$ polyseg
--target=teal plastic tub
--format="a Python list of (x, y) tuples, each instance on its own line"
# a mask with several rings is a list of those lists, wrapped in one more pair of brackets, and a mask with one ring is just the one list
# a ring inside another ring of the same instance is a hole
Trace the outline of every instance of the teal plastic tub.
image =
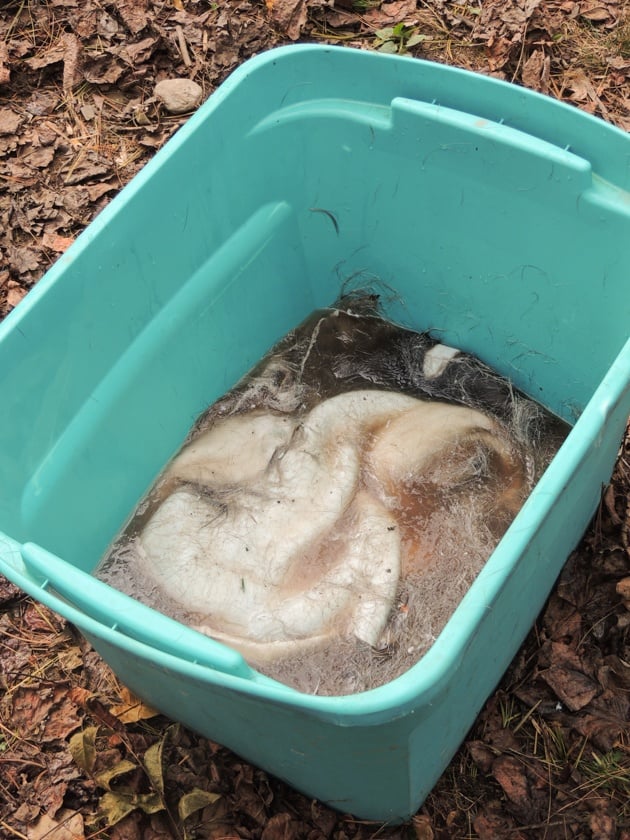
[[(154, 706), (311, 795), (362, 818), (397, 822), (413, 814), (438, 779), (531, 626), (571, 549), (578, 543), (612, 469), (630, 407), (630, 136), (596, 119), (529, 91), (468, 72), (416, 60), (319, 46), (297, 46), (269, 52), (242, 65), (83, 234), (0, 326), (0, 572), (78, 626), (128, 687)], [(473, 352), (574, 426), (566, 442), (436, 642), (420, 662), (395, 681), (369, 692), (345, 697), (308, 696), (252, 672), (239, 654), (117, 593), (89, 574), (131, 511), (180, 444), (198, 413), (233, 384), (281, 336), (314, 309), (334, 302), (345, 279), (356, 275), (388, 284), (397, 293), (387, 315), (416, 329), (432, 329), (444, 342)]]

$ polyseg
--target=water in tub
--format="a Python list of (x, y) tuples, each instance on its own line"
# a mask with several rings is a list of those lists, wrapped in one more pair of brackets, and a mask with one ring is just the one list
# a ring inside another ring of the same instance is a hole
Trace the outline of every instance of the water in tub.
[(377, 296), (354, 293), (327, 310), (318, 311), (282, 340), (241, 383), (200, 417), (184, 445), (139, 506), (96, 570), (99, 578), (143, 602), (235, 648), (258, 670), (307, 693), (348, 694), (382, 685), (408, 669), (431, 645), (500, 539), (567, 433), (564, 425), (475, 358), (379, 317)]

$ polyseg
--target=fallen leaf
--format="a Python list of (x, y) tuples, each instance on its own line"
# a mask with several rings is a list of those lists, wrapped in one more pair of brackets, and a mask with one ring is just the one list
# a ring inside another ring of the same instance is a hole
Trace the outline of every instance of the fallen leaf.
[(112, 767), (106, 769), (96, 774), (95, 779), (98, 785), (108, 790), (111, 790), (111, 782), (121, 776), (138, 769), (138, 765), (127, 759), (122, 759)]
[(540, 676), (552, 689), (561, 702), (572, 711), (578, 711), (588, 705), (599, 692), (600, 688), (592, 679), (582, 672), (563, 665), (553, 665), (548, 669), (542, 672)]
[(122, 703), (111, 706), (109, 711), (123, 723), (129, 723), (151, 718), (157, 716), (160, 712), (145, 704), (128, 690), (125, 686), (121, 686), (120, 693)]
[(301, 36), (302, 28), (306, 23), (308, 14), (307, 7), (305, 0), (268, 0), (266, 4), (272, 23), (279, 27), (291, 40), (296, 40)]
[(117, 57), (107, 54), (85, 62), (83, 70), (83, 74), (86, 80), (92, 84), (101, 85), (107, 85), (114, 84), (119, 81), (126, 69), (123, 63)]
[(417, 14), (417, 5), (416, 0), (394, 0), (394, 2), (384, 3), (381, 6), (369, 9), (361, 18), (372, 26), (381, 27), (403, 22), (409, 17)]
[(528, 806), (530, 797), (529, 784), (522, 765), (516, 758), (506, 755), (501, 755), (496, 758), (492, 767), (492, 774), (501, 786), (510, 801), (522, 808)]
[(298, 834), (295, 830), (296, 822), (289, 813), (279, 813), (272, 816), (267, 822), (264, 828), (261, 836), (261, 840), (294, 840)]
[(590, 3), (582, 3), (580, 9), (579, 16), (593, 22), (601, 22), (611, 20), (615, 20), (609, 9), (604, 4)]
[(10, 72), (8, 51), (6, 42), (0, 41), (0, 85), (8, 85), (10, 82)]
[(496, 756), (496, 752), (491, 749), (481, 740), (469, 741), (466, 745), (474, 762), (483, 772), (488, 773), (491, 771), (492, 765)]
[(549, 90), (550, 64), (550, 58), (546, 57), (542, 49), (538, 49), (533, 51), (523, 66), (521, 74), (521, 81), (527, 87), (545, 93)]
[(12, 110), (8, 108), (0, 108), (0, 135), (12, 135), (16, 133), (22, 122), (22, 118)]
[(55, 148), (52, 146), (44, 146), (33, 150), (27, 155), (26, 160), (29, 166), (39, 169), (44, 169), (48, 167), (54, 158), (55, 154)]
[(592, 840), (613, 840), (617, 837), (616, 822), (608, 811), (608, 803), (598, 803), (599, 807), (591, 814), (589, 821), (589, 827), (592, 834)]
[(152, 814), (165, 809), (164, 803), (157, 793), (143, 794), (138, 794), (126, 789), (114, 791), (109, 791), (102, 796), (99, 802), (99, 816), (106, 819), (108, 826), (112, 826), (137, 809), (141, 810), (146, 814)]
[(27, 290), (19, 286), (15, 286), (10, 289), (7, 293), (7, 303), (9, 307), (13, 308), (19, 304), (22, 299), (26, 296)]
[(421, 814), (418, 814), (412, 818), (412, 824), (416, 839), (417, 840), (434, 840), (434, 833), (431, 824), (431, 820), (429, 816)]
[(69, 749), (76, 764), (83, 770), (89, 773), (93, 770), (96, 758), (96, 736), (98, 732), (98, 727), (91, 726), (75, 734), (70, 738), (69, 745)]
[(148, 4), (146, 0), (115, 0), (115, 5), (120, 15), (128, 29), (135, 35), (147, 26), (148, 22), (147, 9)]
[(38, 271), (41, 257), (41, 252), (37, 249), (26, 246), (14, 247), (9, 248), (9, 265), (17, 275), (20, 275)]
[(153, 789), (163, 796), (164, 792), (163, 759), (163, 752), (169, 729), (161, 739), (146, 750), (143, 761), (145, 768)]
[(213, 804), (222, 797), (218, 794), (214, 793), (196, 787), (182, 796), (178, 803), (178, 812), (181, 820), (184, 821), (192, 814), (201, 809)]
[(45, 814), (40, 817), (38, 821), (27, 830), (27, 840), (84, 840), (85, 836), (83, 817), (78, 811), (60, 811), (56, 820)]
[(65, 237), (58, 235), (45, 234), (42, 238), (43, 245), (57, 253), (64, 253), (67, 249), (74, 241), (74, 237)]
[(25, 59), (25, 64), (34, 70), (42, 69), (58, 62), (63, 62), (66, 49), (63, 37), (60, 37), (44, 50), (37, 55), (31, 58)]
[[(0, 576), (0, 606), (4, 606), (22, 595), (20, 588), (2, 576)], [(14, 285), (8, 291), (9, 296), (14, 291), (19, 294), (18, 301), (26, 294), (26, 290)], [(0, 288), (4, 286), (9, 277), (8, 271), (6, 272), (0, 272)], [(17, 305), (13, 302), (12, 306)]]
[(117, 191), (120, 189), (120, 185), (111, 183), (105, 182), (93, 185), (86, 185), (90, 201), (95, 202), (108, 192)]
[(625, 577), (617, 582), (616, 586), (616, 590), (617, 594), (621, 596), (624, 601), (630, 601), (630, 577)]

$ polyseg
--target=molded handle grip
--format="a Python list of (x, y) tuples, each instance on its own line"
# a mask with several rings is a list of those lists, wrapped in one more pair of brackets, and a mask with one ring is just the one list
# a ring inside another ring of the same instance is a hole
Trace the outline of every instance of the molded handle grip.
[(592, 185), (592, 168), (590, 162), (569, 150), (539, 137), (508, 125), (473, 114), (440, 105), (397, 96), (391, 103), (393, 127), (405, 136), (417, 136), (427, 158), (436, 154), (456, 155), (464, 153), (471, 155), (471, 166), (475, 157), (480, 158), (480, 165), (496, 172), (505, 169), (505, 176), (526, 186), (542, 185), (547, 181), (561, 184), (567, 192), (578, 193)]
[(77, 610), (110, 630), (114, 630), (146, 645), (190, 662), (208, 667), (220, 672), (249, 679), (254, 678), (254, 672), (239, 653), (167, 617), (122, 593), (33, 543), (25, 543), (20, 550), (27, 574), (36, 586), (46, 591), (46, 602), (55, 611), (72, 621), (77, 621), (73, 613)]

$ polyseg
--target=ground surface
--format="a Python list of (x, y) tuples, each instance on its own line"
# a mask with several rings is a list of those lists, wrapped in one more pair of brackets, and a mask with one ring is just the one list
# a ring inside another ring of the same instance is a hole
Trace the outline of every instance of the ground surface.
[[(0, 580), (0, 836), (33, 840), (99, 837), (115, 840), (242, 837), (269, 840), (388, 837), (429, 838), (630, 838), (630, 509), (630, 441), (627, 437), (611, 484), (582, 543), (570, 559), (543, 613), (462, 747), (416, 818), (402, 829), (366, 824), (337, 814), (305, 798), (216, 745), (194, 735), (137, 703), (72, 627)], [(266, 7), (255, 2), (188, 0), (6, 0), (0, 6), (0, 318), (14, 307), (70, 242), (187, 118), (167, 114), (152, 95), (155, 82), (166, 77), (185, 77), (199, 82), (206, 97), (242, 60), (270, 46), (300, 39), (398, 51), (481, 70), (561, 98), (630, 130), (630, 16), (626, 3), (619, 0), (479, 0), (471, 3), (442, 0), (269, 0)]]

